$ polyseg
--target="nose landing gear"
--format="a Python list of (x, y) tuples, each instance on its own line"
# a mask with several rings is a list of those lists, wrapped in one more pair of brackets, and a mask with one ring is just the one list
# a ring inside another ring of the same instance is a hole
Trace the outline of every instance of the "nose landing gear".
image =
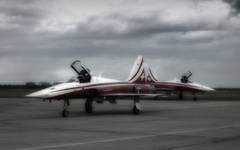
[(70, 103), (69, 99), (65, 99), (64, 102), (63, 110), (62, 113), (62, 117), (68, 117), (70, 113), (69, 114), (68, 107), (70, 104)]

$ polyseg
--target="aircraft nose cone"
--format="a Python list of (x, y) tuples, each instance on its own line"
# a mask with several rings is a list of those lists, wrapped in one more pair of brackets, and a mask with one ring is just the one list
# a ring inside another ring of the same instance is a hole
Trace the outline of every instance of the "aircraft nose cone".
[(33, 92), (35, 93), (31, 93), (27, 95), (25, 96), (27, 97), (41, 97), (42, 96), (42, 92)]
[(217, 91), (213, 88), (210, 88), (209, 86), (209, 91)]
[(41, 90), (41, 91), (34, 92), (27, 95), (26, 96), (26, 97), (37, 98), (44, 98), (48, 95), (46, 95), (46, 92), (45, 92)]
[(214, 91), (216, 90), (210, 87), (204, 86), (204, 90), (207, 91), (211, 92), (209, 91)]
[(193, 86), (194, 84), (195, 88), (196, 86), (198, 90), (199, 89), (200, 91), (211, 92), (209, 91), (214, 91), (216, 90), (212, 88), (208, 86), (207, 86), (197, 83), (192, 83)]

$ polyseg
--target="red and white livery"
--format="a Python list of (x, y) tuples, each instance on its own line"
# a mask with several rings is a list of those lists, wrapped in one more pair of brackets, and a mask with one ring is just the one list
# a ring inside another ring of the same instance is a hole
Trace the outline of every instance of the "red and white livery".
[[(74, 99), (86, 99), (85, 104), (85, 112), (90, 113), (93, 111), (92, 103), (96, 101), (99, 103), (106, 101), (108, 101), (112, 103), (116, 103), (116, 98), (129, 98), (133, 100), (133, 107), (132, 112), (135, 114), (140, 114), (141, 107), (139, 99), (143, 96), (165, 96), (170, 93), (179, 93), (179, 99), (183, 99), (183, 92), (192, 92), (194, 95), (198, 92), (202, 92), (213, 91), (214, 89), (188, 80), (192, 73), (190, 72), (186, 75), (182, 76), (181, 80), (175, 80), (167, 82), (162, 82), (158, 80), (149, 67), (145, 64), (142, 56), (138, 56), (133, 66), (127, 81), (121, 81), (100, 77), (91, 76), (90, 71), (79, 61), (73, 62), (71, 66), (75, 71), (78, 75), (77, 80), (69, 82), (59, 84), (27, 95), (27, 97), (31, 97), (44, 99), (51, 100), (63, 100), (64, 104), (64, 108), (62, 112), (62, 117), (67, 117), (69, 114), (68, 108), (69, 104), (69, 100)], [(195, 95), (193, 99), (196, 99)]]

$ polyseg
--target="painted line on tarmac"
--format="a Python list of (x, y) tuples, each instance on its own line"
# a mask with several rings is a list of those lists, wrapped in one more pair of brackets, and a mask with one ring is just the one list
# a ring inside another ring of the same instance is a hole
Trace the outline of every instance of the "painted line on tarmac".
[(173, 131), (165, 132), (158, 134), (144, 135), (140, 136), (136, 136), (124, 137), (108, 139), (100, 140), (91, 141), (83, 142), (76, 142), (72, 143), (58, 144), (54, 145), (40, 146), (17, 149), (14, 150), (41, 150), (55, 148), (59, 148), (70, 147), (83, 145), (94, 144), (100, 143), (117, 142), (131, 140), (137, 140), (141, 139), (154, 137), (168, 135), (186, 134), (187, 133), (201, 132), (205, 131), (221, 129), (235, 127), (240, 127), (240, 124), (234, 124), (232, 125), (228, 125), (216, 127), (203, 128), (199, 128), (195, 129), (187, 130)]

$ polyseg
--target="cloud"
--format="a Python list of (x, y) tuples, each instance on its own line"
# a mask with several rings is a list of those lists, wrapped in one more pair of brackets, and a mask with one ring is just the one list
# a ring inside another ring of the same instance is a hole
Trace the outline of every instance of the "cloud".
[(238, 0), (222, 0), (224, 1), (230, 5), (234, 10), (235, 11), (238, 13), (240, 12), (240, 1)]
[(208, 83), (212, 86), (238, 86), (240, 83), (236, 80), (240, 73), (237, 69), (240, 63), (238, 58), (239, 54), (240, 20), (237, 15), (232, 15), (229, 5), (222, 1), (217, 0), (205, 1), (199, 1), (197, 4), (190, 0), (175, 1), (175, 0), (166, 1), (162, 0), (138, 1), (126, 1), (128, 0), (116, 1), (111, 0), (105, 1), (82, 1), (70, 0), (72, 1), (59, 0), (50, 2), (45, 0), (35, 1), (18, 0), (14, 1), (0, 1), (0, 82), (21, 82), (33, 80), (36, 81), (64, 81), (75, 75), (68, 66), (76, 59), (80, 59), (97, 75), (103, 71), (103, 76), (115, 78), (123, 80), (127, 78), (134, 60), (139, 54), (144, 55), (145, 59), (157, 74), (161, 80), (169, 80), (188, 70), (192, 70), (195, 73), (193, 79), (204, 83)]

